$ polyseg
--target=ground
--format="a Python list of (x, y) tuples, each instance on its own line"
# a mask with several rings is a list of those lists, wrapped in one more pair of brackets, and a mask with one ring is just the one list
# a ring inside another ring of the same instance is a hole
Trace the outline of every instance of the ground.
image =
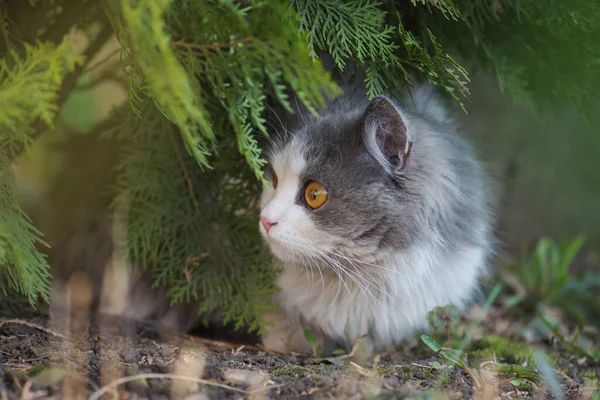
[[(316, 355), (275, 354), (252, 344), (226, 343), (157, 329), (150, 325), (134, 325), (112, 318), (75, 315), (60, 321), (41, 318), (0, 320), (0, 399), (111, 398), (136, 399), (186, 398), (191, 399), (330, 399), (447, 398), (451, 399), (474, 398), (490, 399), (545, 398), (599, 399), (600, 360), (591, 352), (585, 356), (567, 345), (567, 338), (536, 337), (528, 333), (527, 322), (507, 319), (508, 308), (495, 304), (490, 308), (475, 306), (462, 316), (462, 320), (450, 329), (431, 333), (433, 340), (446, 344), (448, 335), (455, 350), (467, 333), (470, 338), (466, 360), (445, 346), (435, 352), (417, 336), (393, 351), (368, 360), (356, 360), (351, 355), (323, 358)], [(533, 362), (533, 347), (542, 349), (548, 356), (548, 363)]]

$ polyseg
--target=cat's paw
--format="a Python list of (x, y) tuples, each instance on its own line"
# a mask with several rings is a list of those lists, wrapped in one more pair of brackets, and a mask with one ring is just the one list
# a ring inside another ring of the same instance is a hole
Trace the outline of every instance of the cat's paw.
[(284, 352), (311, 353), (313, 349), (306, 339), (302, 330), (290, 323), (283, 313), (273, 313), (265, 316), (264, 319), (274, 325), (267, 327), (267, 333), (262, 338), (262, 345), (269, 350)]

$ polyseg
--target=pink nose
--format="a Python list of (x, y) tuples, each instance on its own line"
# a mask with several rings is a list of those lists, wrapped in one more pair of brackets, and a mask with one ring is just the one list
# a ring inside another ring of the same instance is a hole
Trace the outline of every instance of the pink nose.
[(261, 215), (260, 220), (264, 228), (267, 233), (269, 232), (272, 226), (277, 224), (277, 222), (275, 222), (267, 218), (267, 217), (262, 216)]

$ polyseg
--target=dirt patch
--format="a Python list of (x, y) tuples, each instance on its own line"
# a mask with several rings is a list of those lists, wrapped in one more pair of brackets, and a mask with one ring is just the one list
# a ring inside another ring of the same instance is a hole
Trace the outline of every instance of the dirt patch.
[[(478, 361), (470, 360), (471, 369), (447, 365), (444, 359), (416, 340), (391, 353), (382, 355), (360, 365), (347, 356), (323, 358), (309, 355), (277, 354), (267, 352), (255, 346), (226, 343), (159, 330), (152, 326), (105, 319), (96, 321), (83, 318), (74, 318), (61, 324), (52, 321), (52, 331), (44, 319), (20, 320), (0, 320), (0, 399), (99, 398), (112, 398), (118, 392), (119, 398), (130, 399), (136, 398), (153, 399), (186, 398), (190, 400), (213, 399), (307, 399), (468, 398), (545, 398), (550, 395), (550, 388), (540, 378), (531, 378), (532, 385), (525, 384), (526, 378), (513, 376), (507, 366), (500, 373), (498, 367), (507, 361), (499, 358), (486, 357), (481, 349), (475, 351), (482, 356)], [(566, 355), (558, 358), (560, 384), (570, 398), (592, 398), (593, 390), (585, 385), (595, 375), (600, 375), (600, 365)], [(528, 361), (520, 359), (514, 364), (524, 366)], [(515, 383), (515, 379), (522, 379), (524, 384)]]

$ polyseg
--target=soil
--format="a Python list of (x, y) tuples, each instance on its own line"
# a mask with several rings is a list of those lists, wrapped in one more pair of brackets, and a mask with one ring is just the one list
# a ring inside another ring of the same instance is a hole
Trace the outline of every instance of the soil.
[[(493, 374), (486, 378), (485, 362), (480, 361), (478, 380), (483, 384), (475, 385), (472, 375), (463, 368), (444, 365), (444, 360), (418, 341), (412, 341), (395, 351), (361, 363), (348, 356), (321, 358), (314, 355), (276, 354), (254, 345), (222, 342), (162, 330), (150, 324), (135, 324), (105, 317), (72, 316), (71, 320), (49, 321), (41, 318), (25, 320), (0, 320), (0, 399), (42, 399), (115, 398), (128, 399), (160, 399), (179, 398), (193, 400), (216, 399), (344, 399), (441, 398), (482, 398), (512, 399), (517, 398), (550, 398), (549, 392), (542, 381), (530, 389), (518, 388), (510, 382), (512, 377)], [(583, 363), (567, 355), (561, 359), (562, 386), (570, 398), (591, 398), (590, 389), (585, 387), (582, 370), (600, 375), (600, 366), (587, 361)], [(495, 366), (496, 359), (486, 363)], [(570, 377), (563, 371), (572, 371)]]

